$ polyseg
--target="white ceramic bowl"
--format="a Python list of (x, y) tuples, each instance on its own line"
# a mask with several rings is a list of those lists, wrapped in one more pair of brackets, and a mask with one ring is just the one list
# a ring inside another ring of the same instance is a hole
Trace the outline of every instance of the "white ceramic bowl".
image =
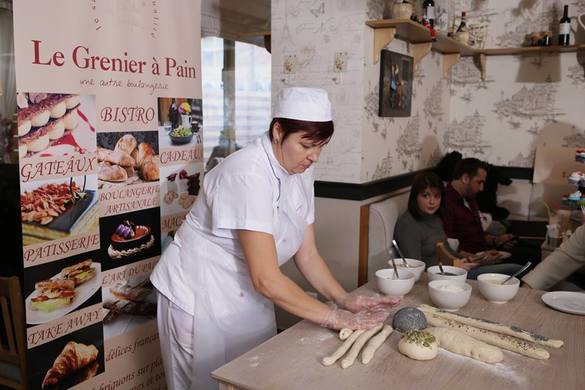
[(467, 278), (467, 271), (462, 268), (451, 266), (443, 266), (443, 270), (447, 273), (451, 273), (455, 274), (454, 276), (450, 275), (441, 275), (440, 270), (438, 266), (430, 266), (427, 270), (429, 281), (438, 280), (449, 280), (457, 282), (460, 284), (464, 284)]
[(455, 311), (467, 304), (470, 298), (472, 289), (471, 285), (464, 283), (462, 284), (453, 280), (433, 280), (428, 283), (428, 289), (431, 300), (438, 308), (448, 311)]
[(510, 280), (504, 285), (500, 284), (510, 275), (494, 273), (485, 273), (487, 274), (482, 274), (477, 277), (479, 290), (482, 295), (490, 302), (500, 304), (505, 303), (513, 298), (517, 293), (519, 289), (520, 281), (515, 277)]
[(403, 268), (398, 268), (399, 279), (395, 279), (394, 270), (391, 268), (387, 268), (376, 271), (375, 274), (378, 290), (388, 296), (395, 297), (400, 297), (406, 295), (412, 288), (415, 282), (415, 276), (411, 271), (407, 271)]
[[(419, 281), (422, 274), (425, 271), (426, 263), (420, 260), (408, 258), (405, 259), (408, 265), (406, 268), (402, 259), (403, 258), (396, 258), (394, 260), (397, 267), (404, 269), (411, 272), (415, 275), (415, 283)], [(392, 260), (389, 260), (388, 263), (391, 268), (392, 266)]]

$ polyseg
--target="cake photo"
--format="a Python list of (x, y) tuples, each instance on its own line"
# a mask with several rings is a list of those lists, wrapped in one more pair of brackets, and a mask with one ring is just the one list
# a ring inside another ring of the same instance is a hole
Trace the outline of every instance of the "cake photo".
[(23, 239), (24, 245), (32, 245), (50, 240), (63, 239), (73, 235), (80, 235), (97, 229), (98, 219), (97, 195), (95, 177), (85, 177), (54, 179), (46, 181), (28, 183), (21, 188), (22, 192), (20, 198)]
[[(75, 153), (84, 153), (95, 143), (95, 131), (92, 124), (95, 114), (95, 106), (93, 97), (61, 93), (34, 93), (19, 92), (17, 96), (18, 115), (17, 113), (19, 154), (20, 158), (28, 158), (36, 155), (41, 156), (68, 155)], [(84, 101), (84, 112), (80, 111)]]
[(108, 249), (108, 255), (113, 259), (118, 259), (136, 254), (149, 248), (154, 244), (154, 237), (151, 233), (151, 228), (143, 225), (136, 225), (133, 221), (125, 220), (117, 226), (114, 232), (111, 236), (111, 243)]

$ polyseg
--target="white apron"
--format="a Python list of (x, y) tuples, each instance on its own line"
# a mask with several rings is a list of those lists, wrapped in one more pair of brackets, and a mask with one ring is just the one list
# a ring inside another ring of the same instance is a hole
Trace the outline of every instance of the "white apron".
[[(191, 389), (199, 389), (217, 388), (217, 383), (209, 376), (212, 371), (253, 348), (276, 334), (276, 327), (273, 303), (263, 296), (255, 292), (245, 260), (240, 259), (228, 253), (218, 245), (208, 240), (184, 223), (163, 256), (185, 256), (193, 261), (188, 262), (190, 268), (185, 270), (186, 274), (193, 283), (194, 297), (193, 376)], [(282, 196), (276, 213), (275, 236), (279, 265), (285, 264), (298, 250), (303, 239), (306, 223), (297, 212), (302, 205), (296, 205), (286, 199), (300, 198), (296, 196)], [(281, 191), (298, 191), (297, 186), (285, 185)]]

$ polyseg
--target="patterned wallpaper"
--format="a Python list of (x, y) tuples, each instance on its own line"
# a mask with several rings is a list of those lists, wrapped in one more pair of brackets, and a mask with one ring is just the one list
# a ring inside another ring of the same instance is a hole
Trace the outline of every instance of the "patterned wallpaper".
[[(364, 24), (365, 20), (382, 18), (384, 0), (272, 0), (273, 96), (283, 87), (289, 85), (317, 86), (327, 89), (332, 100), (336, 130), (333, 140), (323, 153), (317, 168), (318, 180), (353, 183), (364, 183), (393, 176), (434, 165), (446, 151), (459, 150), (466, 156), (474, 156), (496, 164), (527, 167), (532, 166), (536, 145), (542, 143), (585, 147), (585, 126), (583, 119), (585, 76), (582, 64), (585, 60), (574, 53), (537, 56), (489, 56), (487, 63), (487, 78), (483, 82), (472, 58), (464, 58), (453, 68), (449, 77), (442, 77), (442, 55), (432, 52), (416, 67), (413, 80), (412, 115), (407, 118), (384, 118), (378, 116), (379, 64), (372, 64), (373, 31)], [(520, 46), (526, 33), (535, 30), (547, 30), (556, 25), (563, 2), (551, 0), (436, 0), (441, 18), (439, 25), (444, 28), (450, 17), (466, 9), (477, 46), (489, 48)], [(387, 49), (409, 55), (409, 44), (395, 39)], [(568, 0), (572, 16), (585, 11), (585, 0)]]
[[(487, 61), (487, 77), (484, 83), (479, 78), (479, 72), (471, 58), (466, 58), (455, 66), (450, 74), (449, 87), (451, 97), (449, 127), (443, 145), (446, 151), (458, 149), (466, 156), (474, 156), (499, 165), (509, 166), (532, 167), (536, 146), (542, 144), (585, 147), (585, 126), (583, 113), (585, 98), (585, 70), (580, 64), (576, 53), (520, 56), (488, 56)], [(570, 16), (585, 13), (585, 0), (574, 1), (528, 0), (492, 0), (488, 1), (454, 1), (456, 10), (470, 10), (469, 24), (483, 27), (485, 48), (521, 46), (526, 34), (533, 31), (548, 30), (557, 31), (557, 22), (561, 15), (563, 3), (569, 5)], [(468, 143), (459, 142), (455, 135), (465, 133)]]

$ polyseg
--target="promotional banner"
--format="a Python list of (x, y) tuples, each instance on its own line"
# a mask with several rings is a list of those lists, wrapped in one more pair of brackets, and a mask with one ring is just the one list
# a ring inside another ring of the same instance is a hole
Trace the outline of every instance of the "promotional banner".
[(179, 226), (198, 195), (203, 169), (200, 45), (200, 0), (57, 0), (47, 1), (19, 0), (14, 2), (14, 23), (24, 276), (24, 288), (30, 389), (166, 389), (156, 324), (156, 298), (149, 276), (163, 249)]

